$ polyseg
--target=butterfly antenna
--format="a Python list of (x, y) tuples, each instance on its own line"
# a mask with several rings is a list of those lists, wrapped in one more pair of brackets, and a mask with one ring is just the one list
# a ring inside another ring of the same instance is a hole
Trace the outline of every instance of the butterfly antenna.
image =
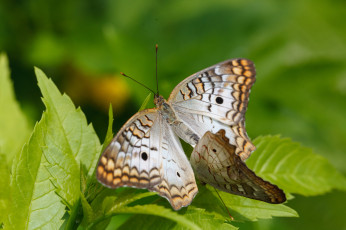
[(127, 75), (122, 72), (120, 72), (120, 74), (128, 78), (141, 85), (150, 91), (155, 95), (155, 92), (148, 87), (142, 83), (139, 82), (131, 77)]
[(224, 202), (217, 190), (214, 188), (215, 191), (219, 197), (225, 208), (226, 209), (231, 220), (235, 220), (234, 219), (231, 215), (228, 208), (227, 207)]
[(157, 70), (158, 64), (157, 65), (158, 61), (157, 62), (158, 58), (158, 45), (157, 43), (155, 47), (156, 53), (156, 76), (157, 90), (157, 95), (156, 93), (157, 97), (159, 95), (158, 82), (158, 74)]

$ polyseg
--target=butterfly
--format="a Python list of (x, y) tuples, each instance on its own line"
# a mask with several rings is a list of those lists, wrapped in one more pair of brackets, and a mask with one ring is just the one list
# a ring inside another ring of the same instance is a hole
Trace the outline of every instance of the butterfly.
[(198, 191), (193, 170), (184, 152), (179, 139), (180, 138), (194, 147), (203, 135), (208, 131), (215, 133), (221, 129), (225, 130), (225, 134), (229, 140), (229, 144), (236, 146), (236, 154), (245, 160), (255, 148), (247, 136), (244, 125), (244, 115), (247, 108), (249, 93), (252, 86), (255, 81), (255, 68), (253, 63), (246, 59), (231, 59), (205, 69), (188, 77), (176, 86), (167, 101), (157, 93), (154, 97), (155, 108), (143, 110), (137, 113), (126, 122), (112, 140), (101, 155), (98, 163), (96, 172), (98, 181), (109, 188), (115, 188), (125, 186), (146, 189), (156, 192), (167, 199), (175, 211), (189, 205)]
[(236, 153), (236, 146), (229, 144), (229, 140), (225, 135), (225, 130), (221, 130), (214, 134), (208, 131), (200, 140), (192, 152), (190, 159), (191, 164), (196, 173), (198, 179), (203, 183), (209, 184), (218, 189), (226, 192), (250, 198), (276, 204), (283, 203), (286, 199), (284, 192), (276, 186), (266, 181), (259, 177), (252, 171), (246, 165)]

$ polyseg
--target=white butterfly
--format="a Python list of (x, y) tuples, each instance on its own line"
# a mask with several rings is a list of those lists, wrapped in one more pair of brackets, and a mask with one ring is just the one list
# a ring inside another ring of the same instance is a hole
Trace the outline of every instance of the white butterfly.
[(236, 154), (245, 160), (255, 148), (247, 136), (244, 126), (244, 116), (247, 106), (250, 89), (255, 81), (255, 69), (253, 63), (246, 59), (231, 59), (203, 70), (187, 78), (175, 87), (167, 101), (160, 95), (155, 95), (154, 102), (157, 107), (152, 109), (147, 109), (137, 113), (126, 122), (100, 157), (97, 169), (97, 179), (106, 186), (112, 188), (127, 186), (146, 189), (157, 192), (162, 196), (168, 199), (172, 207), (176, 210), (189, 205), (198, 191), (193, 171), (180, 143), (178, 137), (193, 146), (197, 144), (200, 138), (208, 131), (215, 133), (221, 129), (225, 130), (225, 134), (232, 145), (236, 146)]

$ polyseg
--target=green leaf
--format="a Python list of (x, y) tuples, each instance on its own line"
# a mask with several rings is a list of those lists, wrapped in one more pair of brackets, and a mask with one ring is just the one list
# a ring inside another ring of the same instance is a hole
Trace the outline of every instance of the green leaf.
[[(174, 229), (176, 230), (181, 229), (190, 229), (189, 226), (183, 225), (178, 221), (170, 219), (164, 218), (161, 216), (136, 215), (135, 215), (125, 222), (120, 228), (121, 229), (159, 229), (163, 230), (165, 229), (169, 230)], [(186, 209), (187, 208), (175, 213), (178, 214), (182, 214), (181, 216), (192, 222), (200, 228), (198, 229), (204, 229), (208, 230), (211, 229), (223, 229), (234, 230), (238, 228), (230, 224), (219, 218), (216, 218), (214, 214), (208, 213), (205, 209), (201, 209), (190, 206)]]
[[(264, 219), (271, 218), (275, 216), (286, 217), (298, 217), (296, 211), (282, 204), (271, 204), (264, 202), (243, 197), (227, 193), (220, 191), (218, 191), (223, 201), (230, 211), (230, 213), (234, 218), (237, 221), (241, 220), (256, 221), (259, 219)], [(227, 211), (217, 195), (214, 188), (208, 185), (206, 186), (199, 186), (199, 192), (193, 202), (192, 205), (196, 207), (202, 208), (206, 210), (211, 213), (215, 214), (219, 218), (225, 220), (230, 219)]]
[(105, 196), (105, 198), (102, 205), (104, 212), (112, 212), (121, 207), (127, 206), (128, 205), (134, 202), (147, 197), (154, 196), (156, 195), (156, 193), (150, 192), (142, 192), (142, 190), (134, 189), (130, 189), (124, 188), (121, 192), (117, 192), (115, 196)]
[(44, 139), (46, 147), (43, 151), (46, 158), (49, 163), (47, 168), (52, 177), (52, 181), (56, 188), (59, 195), (68, 206), (70, 210), (74, 210), (74, 205), (77, 205), (80, 195), (80, 162), (86, 169), (88, 175), (92, 175), (96, 164), (101, 147), (98, 139), (92, 126), (88, 125), (85, 117), (80, 108), (76, 109), (70, 99), (67, 95), (62, 95), (51, 80), (47, 78), (42, 71), (36, 68), (35, 71), (40, 89), (43, 96), (43, 101), (46, 107), (46, 117), (45, 121), (46, 131)]
[(103, 144), (102, 151), (103, 152), (105, 148), (106, 148), (113, 138), (113, 132), (112, 130), (114, 118), (113, 117), (113, 113), (112, 106), (110, 103), (109, 112), (109, 122), (105, 139)]
[[(184, 217), (186, 217), (201, 227), (201, 229), (207, 229), (205, 230), (212, 229), (219, 229), (230, 230), (234, 230), (238, 229), (238, 228), (230, 224), (232, 222), (228, 221), (228, 222), (218, 218), (215, 215), (204, 209), (194, 208), (196, 207), (190, 206), (184, 214)], [(172, 229), (182, 229), (182, 225), (177, 225)]]
[(86, 226), (90, 223), (91, 223), (95, 216), (93, 211), (90, 205), (82, 193), (81, 196), (81, 201), (83, 212), (83, 217), (82, 226)]
[(346, 190), (346, 178), (333, 167), (328, 161), (328, 160), (319, 155), (313, 153), (311, 149), (304, 147), (297, 143), (293, 142), (287, 138), (282, 139), (278, 136), (266, 136), (264, 137), (259, 137), (254, 140), (254, 144), (258, 148), (246, 162), (249, 167), (256, 172), (257, 175), (277, 185), (286, 192), (301, 194), (307, 196), (323, 194), (334, 189)]
[(0, 226), (2, 222), (4, 224), (8, 216), (5, 214), (9, 213), (10, 201), (11, 200), (9, 182), (10, 184), (10, 172), (7, 163), (6, 159), (6, 155), (2, 154), (0, 154)]
[(25, 116), (22, 112), (17, 101), (16, 101), (13, 88), (12, 83), (10, 79), (10, 71), (8, 65), (8, 60), (6, 55), (0, 53), (0, 111), (7, 111), (0, 113), (0, 152), (7, 155), (6, 159), (9, 163), (12, 162), (13, 157), (21, 150), (22, 146), (28, 137), (30, 132), (28, 125), (27, 120)]
[[(151, 204), (147, 204), (149, 205), (143, 205), (139, 206), (139, 205), (131, 207), (125, 206), (118, 208), (113, 209), (109, 211), (106, 215), (112, 216), (111, 215), (128, 213), (129, 214), (136, 214), (151, 215), (160, 217), (168, 219), (177, 223), (183, 226), (188, 229), (202, 229), (196, 224), (191, 220), (182, 215), (180, 215), (176, 212), (162, 206)], [(142, 225), (138, 225), (136, 224), (140, 229), (144, 229)], [(142, 216), (146, 219), (148, 217)], [(157, 229), (160, 226), (156, 226)]]
[(61, 219), (65, 211), (65, 207), (61, 202), (59, 198), (55, 193), (55, 188), (50, 181), (50, 175), (46, 168), (48, 165), (42, 153), (42, 149), (44, 145), (45, 116), (43, 115), (41, 122), (37, 123), (29, 140), (24, 146), (22, 152), (16, 156), (13, 163), (11, 180), (10, 185), (11, 193), (11, 205), (8, 214), (8, 226), (4, 226), (14, 229), (35, 229), (40, 228), (57, 229), (61, 226), (63, 222)]
[(151, 93), (149, 93), (143, 102), (139, 110), (140, 111), (145, 109), (151, 97)]

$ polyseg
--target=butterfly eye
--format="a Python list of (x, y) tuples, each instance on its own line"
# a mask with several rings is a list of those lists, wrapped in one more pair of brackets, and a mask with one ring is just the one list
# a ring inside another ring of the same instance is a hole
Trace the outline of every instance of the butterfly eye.
[(213, 152), (216, 153), (216, 149), (212, 149)]
[(146, 161), (148, 158), (148, 156), (146, 152), (143, 152), (141, 155), (142, 160)]
[(177, 176), (180, 177), (179, 171), (178, 173), (177, 171)]
[(216, 101), (218, 104), (222, 104), (223, 102), (223, 98), (219, 97), (216, 97)]

